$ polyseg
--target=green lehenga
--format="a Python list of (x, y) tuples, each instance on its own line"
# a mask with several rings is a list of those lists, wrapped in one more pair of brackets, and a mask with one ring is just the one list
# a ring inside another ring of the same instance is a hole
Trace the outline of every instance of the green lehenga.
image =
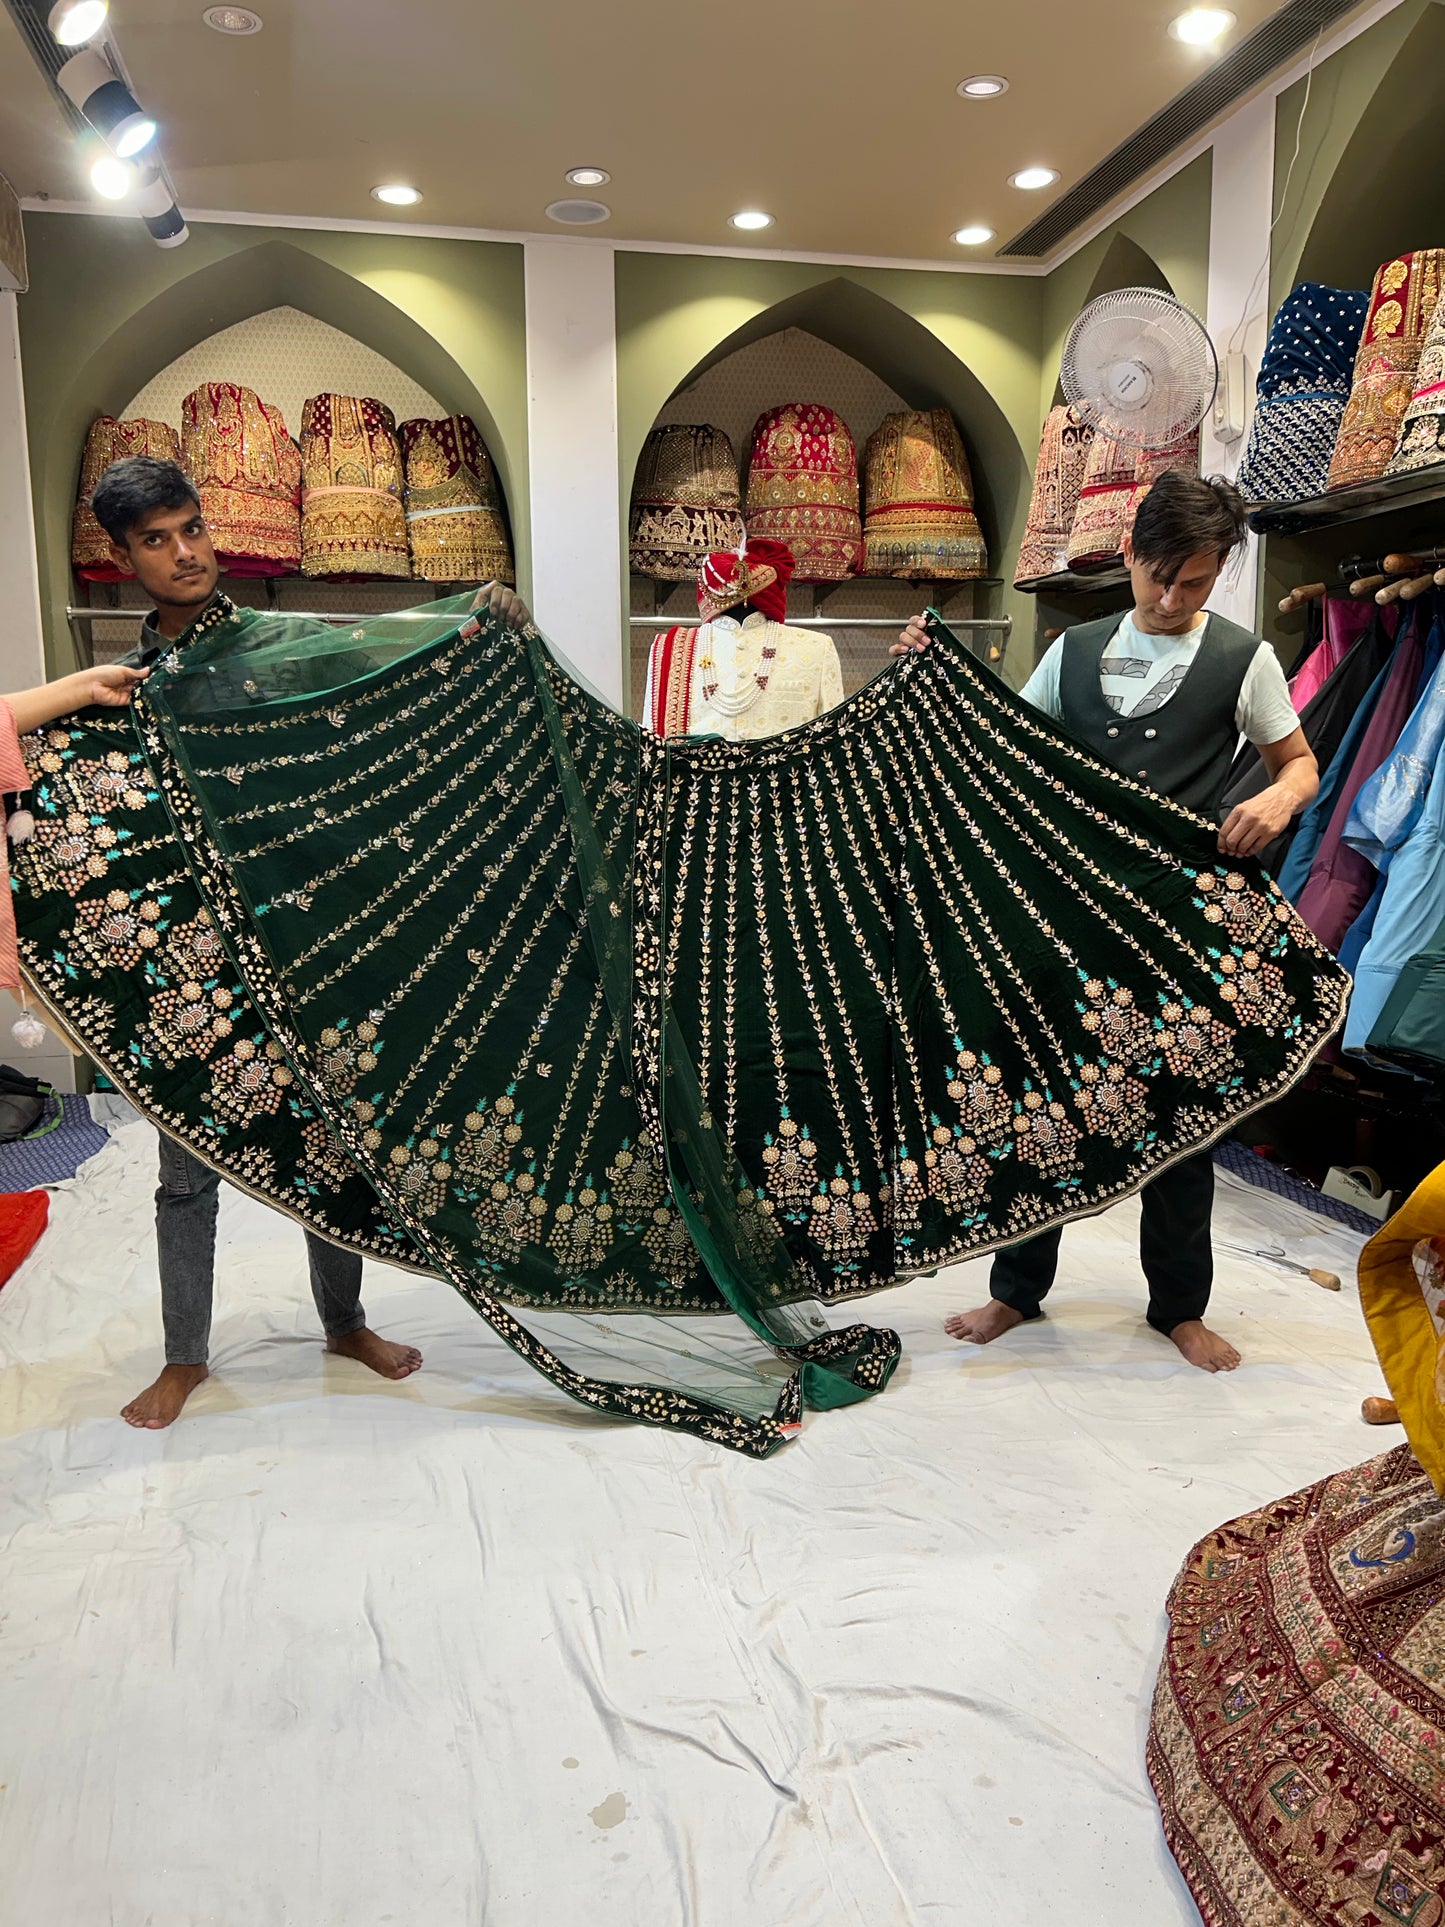
[(337, 1241), (444, 1276), (548, 1378), (595, 1406), (766, 1453), (814, 1406), (841, 1404), (882, 1388), (898, 1356), (892, 1333), (828, 1321), (820, 1309), (1104, 1206), (1289, 1085), (1341, 1018), (1346, 980), (1256, 867), (1219, 861), (1208, 825), (1097, 763), (958, 649), (947, 632), (813, 724), (755, 745), (647, 737), (560, 666), (533, 631), (521, 637), (456, 600), (411, 621), (382, 618), (340, 632), (218, 606), (159, 663), (128, 716), (89, 711), (28, 741), (39, 832), (15, 863), (22, 961), (38, 990), (142, 1109), (213, 1165)]

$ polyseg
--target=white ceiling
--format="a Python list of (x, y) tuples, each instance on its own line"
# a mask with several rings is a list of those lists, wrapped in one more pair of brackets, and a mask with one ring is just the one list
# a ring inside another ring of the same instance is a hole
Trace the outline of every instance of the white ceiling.
[[(1004, 242), (1201, 73), (1213, 56), (1172, 40), (1166, 26), (1184, 0), (1111, 0), (1107, 8), (1054, 0), (962, 7), (953, 0), (741, 0), (710, 9), (681, 0), (530, 0), (254, 0), (265, 29), (251, 38), (222, 37), (202, 24), (203, 0), (111, 0), (113, 28), (142, 100), (161, 122), (163, 150), (184, 208), (278, 215), (407, 221), (529, 232), (548, 229), (546, 204), (570, 193), (564, 171), (583, 162), (608, 168), (610, 223), (589, 231), (618, 239), (938, 260), (990, 259), (993, 247), (962, 251), (949, 238), (962, 223), (983, 222)], [(92, 198), (76, 146), (8, 13), (0, 11), (0, 168), (22, 197)], [(415, 211), (390, 213), (369, 197), (372, 186), (397, 179), (422, 188), (425, 198)], [(959, 80), (978, 72), (1007, 75), (1011, 89), (996, 101), (964, 102), (954, 91)], [(1037, 162), (1060, 170), (1060, 186), (1038, 194), (1009, 187), (1008, 175)], [(749, 206), (772, 212), (776, 224), (761, 235), (739, 236), (728, 216)], [(1268, 0), (1230, 0), (1239, 20), (1226, 46), (1275, 10)]]

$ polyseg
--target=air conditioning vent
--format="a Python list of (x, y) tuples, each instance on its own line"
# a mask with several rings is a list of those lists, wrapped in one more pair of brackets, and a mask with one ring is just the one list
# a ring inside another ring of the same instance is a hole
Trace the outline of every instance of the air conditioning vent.
[(1037, 259), (1045, 257), (1184, 145), (1221, 117), (1231, 106), (1310, 44), (1317, 34), (1354, 10), (1359, 0), (1292, 0), (1213, 64), (1202, 77), (1154, 116), (997, 253), (1000, 259)]

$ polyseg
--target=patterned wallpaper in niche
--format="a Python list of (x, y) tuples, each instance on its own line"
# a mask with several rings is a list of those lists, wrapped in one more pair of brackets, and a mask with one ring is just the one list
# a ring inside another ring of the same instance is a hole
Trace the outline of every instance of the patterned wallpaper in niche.
[[(910, 405), (865, 365), (805, 330), (791, 327), (735, 351), (668, 402), (657, 415), (657, 425), (706, 422), (723, 429), (733, 443), (745, 487), (753, 425), (762, 411), (789, 401), (815, 402), (831, 408), (846, 422), (857, 449), (861, 483), (867, 439), (886, 416)], [(930, 600), (947, 602), (946, 613), (961, 617), (984, 612), (973, 585), (919, 587), (904, 581), (857, 577), (830, 592), (823, 615), (888, 618), (890, 627), (882, 630), (837, 630), (834, 634), (847, 693), (861, 686), (888, 663), (887, 646), (909, 616)], [(639, 626), (630, 630), (630, 692), (633, 716), (641, 717), (648, 653), (656, 630)], [(693, 585), (680, 585), (667, 591), (664, 607), (676, 622), (696, 619)], [(658, 585), (634, 576), (631, 586), (630, 612), (639, 615), (653, 611)], [(790, 616), (811, 615), (814, 590), (809, 585), (794, 585), (789, 594)]]
[(866, 441), (887, 414), (905, 409), (908, 404), (860, 362), (802, 329), (790, 328), (738, 349), (667, 403), (657, 416), (657, 425), (700, 422), (724, 428), (733, 443), (745, 481), (753, 426), (763, 410), (792, 401), (808, 401), (832, 408), (847, 424), (857, 448), (861, 476)]
[(200, 342), (161, 371), (120, 412), (127, 417), (141, 416), (168, 422), (180, 432), (182, 399), (194, 388), (207, 381), (231, 381), (251, 388), (264, 400), (280, 409), (292, 437), (299, 437), (304, 400), (321, 391), (375, 397), (392, 410), (398, 422), (416, 416), (439, 418), (445, 413), (438, 401), (386, 358), (336, 328), (293, 307), (283, 306), (247, 319)]

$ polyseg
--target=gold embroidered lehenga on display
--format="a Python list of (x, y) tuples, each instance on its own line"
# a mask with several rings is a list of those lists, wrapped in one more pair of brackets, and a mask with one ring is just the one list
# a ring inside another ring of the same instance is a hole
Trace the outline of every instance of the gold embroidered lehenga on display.
[(22, 959), (34, 984), (139, 1105), (211, 1163), (338, 1240), (440, 1273), (553, 1382), (600, 1409), (687, 1429), (761, 1455), (812, 1406), (840, 1405), (880, 1388), (898, 1354), (893, 1335), (857, 1324), (834, 1330), (821, 1309), (1101, 1207), (1289, 1085), (1340, 1019), (1345, 980), (1260, 871), (1219, 860), (1212, 827), (1098, 764), (957, 647), (946, 633), (821, 718), (762, 743), (648, 737), (559, 666), (533, 631), (520, 638), (456, 600), (421, 622), (379, 619), (340, 633), (217, 607), (160, 662), (129, 716), (89, 711), (30, 740), (39, 831), (16, 861)]

